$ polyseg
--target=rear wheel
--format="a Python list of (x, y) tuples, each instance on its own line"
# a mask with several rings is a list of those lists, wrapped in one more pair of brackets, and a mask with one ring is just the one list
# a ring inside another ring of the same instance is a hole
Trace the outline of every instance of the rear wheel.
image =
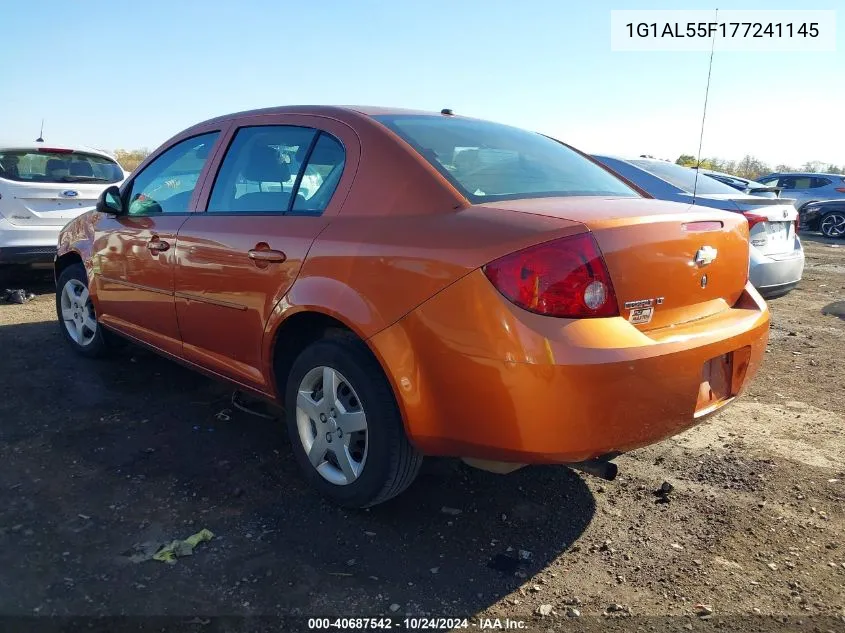
[(840, 238), (845, 237), (845, 212), (841, 211), (833, 211), (824, 215), (820, 220), (819, 227), (822, 234), (830, 238)]
[(76, 352), (89, 357), (100, 357), (106, 354), (107, 346), (103, 330), (97, 321), (95, 310), (89, 294), (87, 274), (82, 264), (72, 264), (62, 272), (57, 283), (56, 302), (57, 315), (60, 328), (65, 338)]
[(364, 343), (352, 335), (318, 341), (306, 348), (294, 363), (287, 381), (286, 396), (286, 420), (294, 454), (308, 482), (323, 495), (345, 507), (365, 508), (383, 502), (399, 494), (413, 482), (423, 459), (406, 438), (400, 412), (387, 379)]

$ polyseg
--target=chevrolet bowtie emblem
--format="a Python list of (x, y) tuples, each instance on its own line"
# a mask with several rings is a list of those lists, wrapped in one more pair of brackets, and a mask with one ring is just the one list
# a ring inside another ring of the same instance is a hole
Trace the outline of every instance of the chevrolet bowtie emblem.
[(717, 258), (717, 250), (709, 246), (703, 246), (695, 253), (694, 263), (700, 267), (706, 266), (712, 263)]

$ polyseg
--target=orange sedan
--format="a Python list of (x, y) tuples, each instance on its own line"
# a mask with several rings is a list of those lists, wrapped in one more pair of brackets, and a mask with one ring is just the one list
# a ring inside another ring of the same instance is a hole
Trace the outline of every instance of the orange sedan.
[(77, 218), (62, 231), (55, 265), (58, 321), (67, 341), (84, 356), (101, 356), (118, 337), (127, 338), (259, 396), (283, 403), (294, 455), (312, 486), (342, 505), (365, 508), (401, 493), (413, 481), (424, 455), (460, 456), (476, 466), (502, 471), (533, 463), (564, 463), (611, 479), (615, 472), (612, 457), (678, 433), (735, 399), (758, 370), (768, 336), (768, 308), (748, 281), (748, 226), (742, 215), (653, 200), (574, 149), (548, 137), (507, 126), (453, 115), (369, 108), (285, 107), (222, 116), (187, 129), (153, 152), (124, 184), (104, 191), (95, 210)]

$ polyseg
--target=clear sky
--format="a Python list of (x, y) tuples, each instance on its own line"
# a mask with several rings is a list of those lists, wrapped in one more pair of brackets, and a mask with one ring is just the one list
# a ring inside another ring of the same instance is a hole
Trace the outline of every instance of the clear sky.
[[(712, 0), (716, 2), (568, 0), (341, 0), (301, 1), (275, 0), (201, 1), (187, 0), (107, 0), (22, 2), (0, 0), (0, 138), (35, 139), (42, 116), (46, 121), (44, 138), (111, 149), (153, 148), (181, 129), (207, 118), (234, 111), (283, 104), (367, 104), (432, 109), (451, 107), (457, 112), (549, 133), (587, 151), (672, 158), (697, 151), (709, 52), (610, 52), (610, 9), (700, 8), (743, 9), (845, 8), (843, 0), (818, 0), (810, 6), (791, 0)], [(836, 53), (715, 53), (703, 155), (738, 159), (748, 152), (772, 164), (819, 160), (845, 165), (845, 11), (840, 11)]]

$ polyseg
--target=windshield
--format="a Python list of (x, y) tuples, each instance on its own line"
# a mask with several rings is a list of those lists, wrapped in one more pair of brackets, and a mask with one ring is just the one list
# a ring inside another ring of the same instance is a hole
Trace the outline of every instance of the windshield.
[(652, 160), (634, 160), (627, 161), (633, 165), (689, 193), (695, 189), (696, 193), (702, 195), (712, 195), (727, 194), (736, 195), (737, 190), (730, 186), (710, 177), (699, 177), (696, 186), (696, 170), (669, 162)]
[(111, 184), (124, 180), (123, 172), (117, 162), (104, 156), (79, 152), (59, 150), (55, 151), (37, 149), (35, 150), (0, 150), (0, 178), (14, 181), (38, 183), (72, 183), (86, 182)]
[(539, 197), (574, 196), (639, 197), (637, 193), (610, 173), (561, 143), (539, 134), (504, 125), (484, 121), (432, 115), (384, 115), (373, 117), (399, 135), (439, 171), (472, 203), (500, 200)]

